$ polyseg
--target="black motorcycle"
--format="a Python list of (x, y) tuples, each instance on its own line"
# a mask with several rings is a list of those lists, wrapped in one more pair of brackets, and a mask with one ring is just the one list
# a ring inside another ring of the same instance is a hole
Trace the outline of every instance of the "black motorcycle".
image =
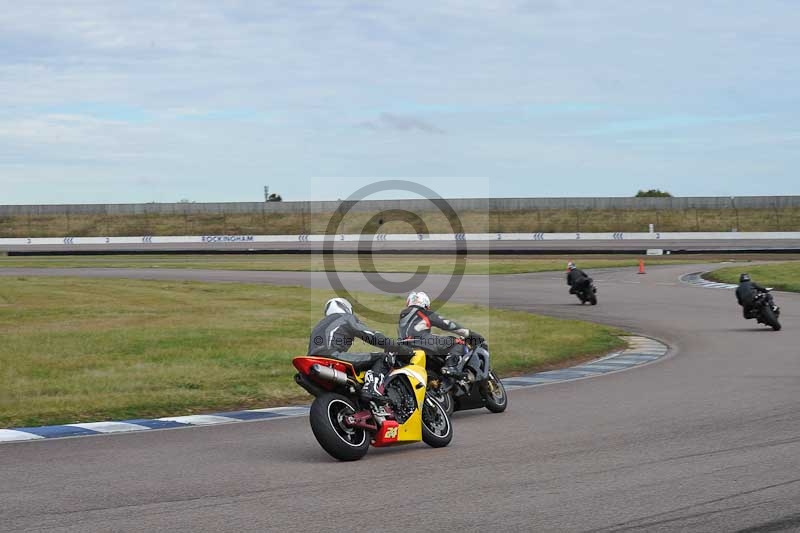
[(778, 320), (780, 313), (780, 308), (775, 304), (771, 293), (771, 289), (767, 288), (757, 293), (754, 297), (753, 306), (749, 313), (748, 318), (755, 318), (758, 322), (769, 326), (775, 331), (781, 330), (781, 325)]
[(454, 376), (443, 377), (441, 373), (446, 358), (438, 355), (428, 355), (426, 359), (426, 369), (428, 373), (428, 393), (443, 406), (448, 415), (457, 410), (464, 410), (485, 407), (493, 413), (503, 412), (508, 406), (507, 392), (495, 371), (491, 369), (488, 346), (485, 342), (475, 346), (466, 345), (465, 353), (461, 356), (456, 367), (459, 373)]
[(593, 285), (593, 281), (590, 277), (581, 287), (575, 290), (575, 294), (581, 302), (582, 305), (588, 302), (592, 305), (597, 305), (597, 299), (596, 295), (597, 291), (596, 287)]

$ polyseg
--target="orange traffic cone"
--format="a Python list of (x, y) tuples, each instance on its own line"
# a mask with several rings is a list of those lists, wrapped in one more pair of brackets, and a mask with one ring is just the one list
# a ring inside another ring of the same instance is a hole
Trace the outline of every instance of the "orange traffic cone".
[(644, 260), (640, 258), (639, 263), (639, 269), (638, 274), (646, 274), (645, 269)]

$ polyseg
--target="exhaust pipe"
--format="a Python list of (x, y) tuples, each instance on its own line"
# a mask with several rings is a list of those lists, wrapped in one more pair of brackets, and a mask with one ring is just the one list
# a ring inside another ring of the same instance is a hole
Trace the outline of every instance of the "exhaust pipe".
[(347, 385), (348, 381), (347, 374), (336, 369), (318, 364), (313, 364), (310, 369), (310, 374), (312, 377), (332, 382), (339, 385)]
[(309, 378), (302, 374), (298, 373), (294, 377), (295, 382), (310, 394), (315, 397), (319, 396), (325, 392), (327, 392), (326, 390), (310, 380)]

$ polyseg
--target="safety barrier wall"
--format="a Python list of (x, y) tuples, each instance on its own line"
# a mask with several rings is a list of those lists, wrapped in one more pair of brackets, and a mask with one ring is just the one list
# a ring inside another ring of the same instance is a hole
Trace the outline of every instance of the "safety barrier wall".
[(343, 234), (327, 237), (323, 235), (235, 235), (100, 237), (1, 238), (0, 246), (35, 246), (40, 245), (74, 247), (82, 245), (108, 245), (110, 249), (115, 245), (146, 244), (203, 244), (216, 247), (225, 243), (297, 243), (301, 246), (305, 243), (321, 243), (328, 239), (333, 242), (407, 242), (430, 241), (455, 242), (462, 241), (622, 241), (628, 240), (643, 241), (654, 241), (654, 247), (659, 240), (680, 241), (701, 241), (708, 240), (745, 241), (760, 240), (767, 241), (800, 240), (800, 232), (714, 232), (680, 233), (676, 232), (632, 233), (615, 232), (611, 233), (509, 233), (475, 234), (378, 234), (366, 237), (359, 234)]
[[(780, 209), (800, 207), (800, 196), (744, 196), (740, 197), (692, 197), (658, 198), (607, 197), (593, 198), (492, 198), (448, 199), (448, 203), (457, 211), (567, 209), (656, 209), (660, 210), (707, 209)], [(155, 203), (135, 204), (73, 204), (51, 205), (0, 205), (0, 216), (29, 215), (33, 216), (73, 214), (78, 215), (159, 215), (271, 213), (333, 213), (342, 203), (338, 201), (308, 201), (304, 202)], [(427, 199), (410, 199), (406, 200), (365, 200), (354, 204), (352, 211), (371, 212), (392, 209), (403, 209), (411, 211), (426, 211), (439, 209)]]

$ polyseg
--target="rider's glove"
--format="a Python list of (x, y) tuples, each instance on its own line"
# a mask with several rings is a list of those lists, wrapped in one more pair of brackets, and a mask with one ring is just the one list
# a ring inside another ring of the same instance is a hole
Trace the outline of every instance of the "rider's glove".
[(397, 355), (406, 357), (414, 355), (414, 351), (413, 347), (403, 344), (395, 344), (397, 345), (387, 346), (385, 352)]
[(466, 340), (471, 344), (475, 346), (479, 345), (485, 342), (485, 338), (480, 334), (476, 332), (471, 330), (469, 335)]

